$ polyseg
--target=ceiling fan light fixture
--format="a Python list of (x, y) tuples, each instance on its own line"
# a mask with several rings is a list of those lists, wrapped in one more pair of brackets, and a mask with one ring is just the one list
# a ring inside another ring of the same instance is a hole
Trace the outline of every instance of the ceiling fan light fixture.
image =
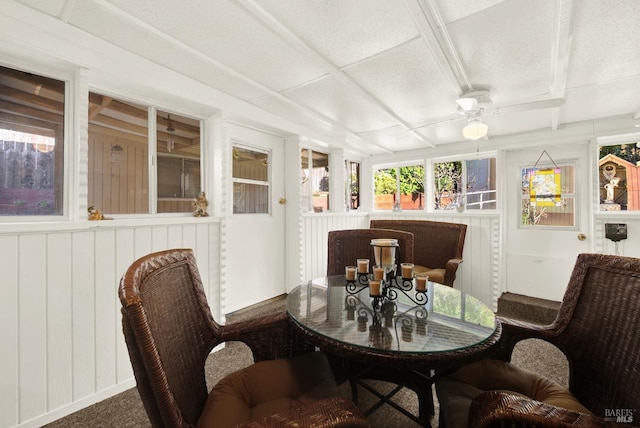
[(468, 123), (462, 130), (464, 138), (472, 140), (476, 140), (485, 137), (488, 133), (488, 125), (479, 118), (471, 118)]

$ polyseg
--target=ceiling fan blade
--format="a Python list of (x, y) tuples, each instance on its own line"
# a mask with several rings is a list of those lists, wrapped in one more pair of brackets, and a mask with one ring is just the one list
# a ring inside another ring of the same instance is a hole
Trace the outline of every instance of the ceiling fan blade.
[(460, 107), (461, 108), (465, 111), (475, 111), (479, 110), (479, 106), (478, 101), (476, 98), (472, 97), (461, 97), (463, 98), (458, 98), (456, 101)]
[(550, 98), (541, 100), (528, 102), (509, 105), (503, 106), (497, 106), (491, 111), (500, 112), (515, 112), (540, 109), (554, 108), (558, 107), (562, 105), (566, 102), (565, 98)]

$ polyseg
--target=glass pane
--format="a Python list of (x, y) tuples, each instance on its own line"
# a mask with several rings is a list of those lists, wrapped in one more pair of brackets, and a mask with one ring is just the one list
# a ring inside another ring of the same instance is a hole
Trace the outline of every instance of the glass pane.
[(183, 160), (180, 158), (162, 156), (158, 156), (158, 198), (182, 198), (183, 194), (182, 187), (182, 178)]
[(351, 162), (347, 161), (347, 192), (348, 202), (347, 206), (351, 209), (355, 210), (359, 207), (360, 177), (360, 164), (356, 162)]
[(392, 210), (396, 201), (396, 196), (398, 184), (397, 181), (395, 168), (390, 168), (386, 169), (379, 169), (374, 172), (374, 192), (375, 196), (374, 203), (374, 209), (381, 210)]
[(313, 202), (313, 208), (314, 212), (321, 212), (329, 210), (329, 156), (328, 154), (312, 151), (312, 180)]
[(521, 224), (531, 226), (553, 226), (570, 227), (575, 226), (575, 177), (573, 164), (558, 167), (522, 168), (522, 209)]
[(496, 165), (495, 158), (487, 158), (483, 159), (466, 160), (466, 209), (496, 209), (497, 194), (496, 189)]
[(301, 172), (300, 176), (301, 196), (301, 207), (304, 212), (308, 212), (312, 208), (311, 201), (311, 185), (309, 165), (310, 150), (306, 149), (301, 149)]
[(462, 162), (457, 161), (455, 162), (443, 162), (434, 164), (434, 192), (435, 202), (434, 206), (436, 210), (447, 210), (458, 209), (462, 202), (463, 191), (462, 176)]
[(0, 215), (61, 215), (63, 211), (64, 110), (65, 98), (65, 86), (64, 82), (3, 67), (0, 67), (0, 83), (3, 87), (3, 98), (6, 102), (6, 108), (0, 120)]
[(199, 120), (161, 111), (157, 112), (157, 138), (158, 166), (157, 170), (158, 194), (157, 209), (158, 213), (169, 212), (190, 212), (194, 211), (193, 201), (201, 191), (200, 182), (200, 124)]
[(149, 157), (148, 146), (148, 115), (146, 107), (94, 93), (89, 93), (89, 146), (88, 155), (89, 159), (88, 170), (88, 205), (93, 206), (105, 213), (118, 214), (149, 213), (149, 176), (148, 161)]
[(233, 147), (233, 212), (238, 214), (245, 213), (269, 213), (269, 202), (270, 198), (269, 179), (270, 153), (236, 146)]
[(236, 178), (268, 182), (269, 160), (268, 154), (264, 152), (254, 151), (246, 148), (234, 147), (233, 152), (233, 178)]
[(400, 181), (400, 210), (422, 210), (424, 207), (424, 167), (420, 165), (413, 166), (399, 167)]
[(599, 147), (599, 178), (600, 210), (605, 211), (640, 211), (640, 142), (631, 142), (624, 144)]
[(244, 183), (235, 182), (233, 186), (233, 213), (269, 213), (269, 189), (267, 185)]

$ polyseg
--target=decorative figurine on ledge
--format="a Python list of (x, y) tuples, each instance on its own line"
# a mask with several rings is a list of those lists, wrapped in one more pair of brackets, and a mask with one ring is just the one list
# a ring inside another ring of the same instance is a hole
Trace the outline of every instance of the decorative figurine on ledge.
[(195, 209), (194, 216), (197, 217), (204, 217), (208, 216), (207, 210), (208, 202), (206, 198), (205, 192), (202, 192), (194, 199), (193, 204)]
[(88, 220), (94, 221), (99, 220), (103, 220), (105, 219), (103, 213), (98, 209), (94, 206), (91, 206), (87, 208), (88, 214)]

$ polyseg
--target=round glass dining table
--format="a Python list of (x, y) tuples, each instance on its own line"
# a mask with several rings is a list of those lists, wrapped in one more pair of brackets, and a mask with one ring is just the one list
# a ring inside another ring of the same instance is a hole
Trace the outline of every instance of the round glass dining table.
[(358, 290), (347, 291), (345, 276), (339, 275), (311, 280), (294, 288), (288, 295), (286, 301), (287, 311), (292, 321), (311, 343), (332, 354), (372, 364), (431, 371), (454, 369), (464, 364), (481, 358), (489, 353), (500, 337), (501, 326), (491, 309), (475, 297), (445, 285), (429, 282), (425, 293), (416, 293), (413, 289), (407, 293), (398, 293), (396, 299), (374, 299), (366, 286)]

